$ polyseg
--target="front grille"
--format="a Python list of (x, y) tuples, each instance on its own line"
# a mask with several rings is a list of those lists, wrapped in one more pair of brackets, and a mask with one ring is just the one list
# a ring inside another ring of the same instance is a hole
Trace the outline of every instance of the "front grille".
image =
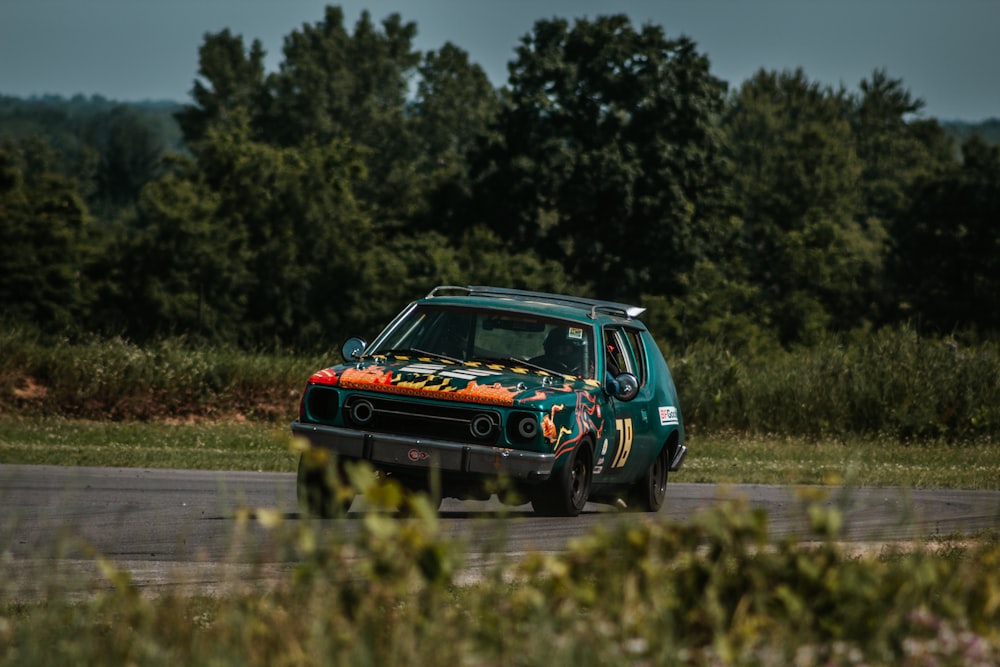
[(313, 418), (322, 421), (329, 421), (335, 419), (339, 406), (338, 394), (335, 390), (322, 387), (312, 387), (306, 395), (306, 402), (307, 414)]
[(459, 442), (492, 445), (497, 443), (501, 430), (501, 418), (496, 410), (424, 404), (376, 396), (352, 395), (344, 402), (342, 413), (345, 424), (371, 432), (385, 433)]

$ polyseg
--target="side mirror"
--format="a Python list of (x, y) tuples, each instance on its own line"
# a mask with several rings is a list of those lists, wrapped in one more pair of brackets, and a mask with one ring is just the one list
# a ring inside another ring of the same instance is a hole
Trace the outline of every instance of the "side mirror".
[(637, 395), (639, 391), (639, 383), (638, 379), (634, 374), (628, 373), (621, 373), (614, 379), (617, 386), (612, 395), (620, 401), (627, 402), (633, 400)]
[(363, 338), (357, 337), (352, 337), (343, 343), (341, 350), (344, 360), (348, 361), (359, 360), (367, 347), (367, 343)]

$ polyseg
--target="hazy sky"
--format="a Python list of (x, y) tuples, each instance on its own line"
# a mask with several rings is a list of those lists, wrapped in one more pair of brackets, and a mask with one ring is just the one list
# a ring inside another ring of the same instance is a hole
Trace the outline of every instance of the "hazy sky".
[(0, 94), (13, 96), (95, 94), (119, 101), (154, 100), (188, 101), (197, 66), (198, 49), (205, 34), (228, 28), (248, 44), (259, 38), (268, 54), (267, 70), (275, 70), (282, 57), (283, 37), (304, 24), (320, 22), (327, 4), (340, 4), (350, 31), (363, 9), (368, 9), (376, 23), (394, 11), (418, 25), (417, 50), (433, 50), (449, 41), (468, 52), (498, 86), (507, 82), (506, 66), (520, 40), (538, 19), (557, 17), (570, 19), (614, 13), (627, 13), (636, 28), (649, 21), (663, 27), (668, 37), (687, 35), (710, 60), (712, 73), (734, 87), (761, 68), (776, 70), (802, 68), (809, 80), (857, 91), (858, 83), (880, 67), (926, 103), (924, 115), (945, 120), (977, 121), (1000, 116), (1000, 0), (383, 0), (328, 2), (317, 0), (0, 0)]

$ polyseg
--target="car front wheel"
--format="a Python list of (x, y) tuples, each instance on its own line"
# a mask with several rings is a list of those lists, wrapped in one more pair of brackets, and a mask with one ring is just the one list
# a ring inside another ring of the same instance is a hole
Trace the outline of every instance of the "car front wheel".
[(589, 498), (592, 479), (592, 448), (588, 442), (583, 442), (569, 454), (569, 458), (561, 468), (557, 470), (551, 478), (534, 492), (532, 500), (533, 509), (538, 514), (545, 516), (559, 516), (570, 517), (579, 515)]

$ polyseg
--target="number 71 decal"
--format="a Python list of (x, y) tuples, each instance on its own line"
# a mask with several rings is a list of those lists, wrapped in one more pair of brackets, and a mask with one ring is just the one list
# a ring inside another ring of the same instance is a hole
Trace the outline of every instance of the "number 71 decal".
[(616, 429), (616, 452), (614, 460), (612, 464), (612, 468), (619, 468), (624, 466), (630, 454), (633, 440), (633, 423), (631, 418), (626, 418), (622, 419), (617, 419), (615, 423)]

